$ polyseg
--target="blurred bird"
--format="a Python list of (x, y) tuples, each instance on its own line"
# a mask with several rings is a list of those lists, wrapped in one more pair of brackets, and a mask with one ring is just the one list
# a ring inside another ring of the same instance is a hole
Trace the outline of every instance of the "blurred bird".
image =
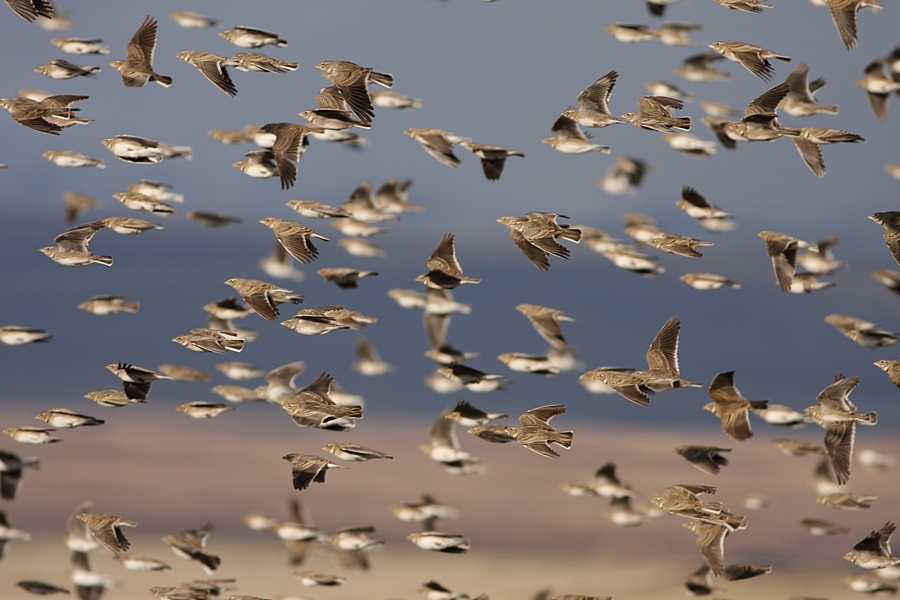
[(877, 59), (867, 65), (865, 69), (865, 77), (856, 81), (856, 85), (862, 88), (866, 91), (869, 103), (877, 119), (885, 122), (888, 118), (888, 101), (891, 93), (900, 91), (900, 83), (885, 72), (885, 60)]
[(452, 168), (456, 168), (459, 164), (460, 160), (453, 152), (453, 145), (467, 139), (439, 129), (431, 128), (416, 128), (410, 127), (405, 130), (404, 134), (412, 138), (420, 144), (426, 152), (442, 163)]
[(814, 94), (825, 85), (825, 81), (822, 77), (810, 82), (808, 78), (809, 66), (805, 63), (801, 62), (788, 76), (785, 81), (788, 85), (789, 91), (779, 104), (779, 108), (789, 115), (799, 117), (809, 116), (820, 113), (838, 114), (838, 105), (821, 105), (816, 102)]
[(242, 48), (258, 48), (267, 45), (274, 45), (280, 47), (287, 47), (287, 42), (281, 39), (277, 34), (254, 28), (245, 26), (235, 26), (230, 29), (221, 31), (218, 35), (235, 45)]
[(825, 317), (825, 321), (833, 326), (843, 334), (863, 347), (876, 348), (892, 345), (900, 341), (900, 335), (880, 329), (880, 326), (875, 323), (847, 315), (830, 314)]
[(174, 554), (186, 559), (197, 561), (207, 574), (212, 575), (222, 562), (219, 556), (206, 552), (207, 541), (213, 529), (211, 523), (200, 528), (181, 531), (177, 534), (169, 534), (164, 536), (161, 541), (169, 545)]
[(331, 462), (326, 459), (313, 455), (290, 453), (281, 458), (289, 461), (292, 466), (292, 476), (294, 489), (303, 490), (309, 487), (310, 483), (315, 482), (324, 482), (326, 471), (330, 468), (346, 468)]
[(768, 59), (772, 58), (784, 61), (790, 61), (790, 58), (751, 44), (743, 42), (727, 42), (720, 41), (711, 43), (709, 47), (723, 55), (727, 59), (740, 64), (756, 76), (764, 80), (770, 79), (774, 73), (774, 69)]
[(517, 156), (524, 157), (523, 153), (495, 145), (474, 143), (469, 140), (462, 140), (459, 145), (470, 151), (481, 159), (481, 164), (486, 178), (492, 181), (499, 180), (504, 168), (506, 159), (511, 156)]
[(101, 71), (100, 67), (80, 65), (63, 59), (52, 59), (35, 68), (34, 71), (53, 79), (69, 79), (82, 76), (89, 77), (94, 77), (96, 73)]
[(729, 452), (732, 450), (710, 446), (682, 445), (676, 448), (675, 452), (682, 456), (695, 467), (699, 470), (712, 475), (717, 475), (722, 467), (729, 464), (727, 459), (720, 454), (723, 452)]

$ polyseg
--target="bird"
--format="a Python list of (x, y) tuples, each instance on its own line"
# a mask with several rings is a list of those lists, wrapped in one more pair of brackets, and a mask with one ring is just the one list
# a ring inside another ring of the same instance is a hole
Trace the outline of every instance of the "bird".
[(642, 371), (635, 371), (633, 375), (642, 381), (645, 386), (655, 391), (686, 387), (700, 387), (700, 384), (681, 379), (677, 355), (681, 321), (674, 316), (669, 318), (654, 338), (646, 354), (649, 369)]
[(369, 376), (379, 376), (393, 371), (395, 367), (381, 359), (377, 351), (367, 337), (359, 336), (355, 347), (357, 359), (352, 365), (352, 369), (359, 374)]
[(548, 423), (557, 415), (566, 412), (566, 407), (561, 404), (552, 404), (534, 408), (527, 411), (520, 416), (521, 427), (512, 426), (507, 428), (508, 433), (518, 442), (526, 448), (538, 454), (551, 458), (558, 458), (559, 454), (549, 445), (554, 444), (566, 449), (571, 448), (573, 437), (573, 431), (559, 432)]
[(702, 257), (702, 254), (697, 251), (695, 247), (702, 246), (712, 246), (714, 243), (693, 238), (677, 234), (666, 233), (658, 237), (649, 240), (648, 244), (662, 251), (688, 257)]
[(838, 372), (830, 384), (816, 396), (817, 404), (806, 408), (805, 412), (811, 420), (825, 429), (825, 444), (826, 452), (838, 484), (846, 484), (849, 480), (855, 434), (856, 423), (875, 425), (878, 421), (875, 413), (858, 413), (856, 407), (849, 399), (849, 395), (860, 382), (857, 376), (846, 377)]
[(724, 552), (724, 540), (729, 530), (723, 525), (693, 520), (683, 524), (684, 527), (693, 531), (697, 534), (696, 543), (709, 569), (714, 575), (721, 576), (725, 575)]
[(682, 456), (695, 467), (699, 470), (716, 476), (720, 471), (721, 467), (728, 465), (728, 460), (720, 453), (732, 451), (731, 449), (721, 448), (712, 446), (680, 445), (674, 451)]
[(727, 59), (740, 64), (756, 76), (764, 80), (770, 79), (774, 73), (774, 69), (768, 59), (772, 58), (784, 61), (790, 61), (790, 58), (751, 44), (743, 42), (728, 42), (719, 41), (709, 44), (709, 47), (723, 55)]
[(185, 414), (190, 417), (197, 419), (204, 419), (216, 417), (224, 412), (231, 410), (235, 410), (235, 407), (220, 403), (214, 403), (199, 401), (193, 401), (177, 405), (176, 410)]
[(102, 220), (105, 226), (112, 231), (124, 235), (132, 235), (142, 233), (146, 231), (157, 229), (164, 229), (163, 226), (140, 219), (125, 217), (108, 217)]
[(505, 165), (506, 159), (511, 156), (525, 157), (523, 153), (496, 145), (475, 143), (469, 140), (463, 140), (459, 144), (480, 158), (483, 171), (486, 178), (491, 181), (499, 180)]
[(39, 457), (21, 457), (11, 452), (0, 450), (0, 497), (6, 500), (14, 500), (25, 467), (39, 469), (40, 463)]
[(607, 146), (590, 143), (588, 135), (581, 131), (576, 121), (566, 115), (560, 115), (550, 128), (554, 135), (543, 139), (543, 143), (560, 152), (568, 154), (579, 154), (594, 151), (598, 151), (608, 155), (612, 150)]
[(82, 520), (87, 526), (91, 534), (98, 543), (115, 555), (127, 551), (130, 547), (130, 543), (121, 532), (121, 527), (136, 527), (137, 523), (116, 515), (86, 512), (76, 515), (78, 519)]
[(330, 468), (345, 468), (326, 459), (313, 455), (291, 453), (281, 457), (285, 460), (288, 460), (292, 466), (292, 477), (294, 489), (301, 490), (307, 489), (312, 482), (324, 483), (326, 471)]
[(323, 268), (318, 270), (317, 274), (323, 277), (324, 281), (333, 282), (343, 289), (353, 289), (358, 288), (357, 281), (365, 277), (378, 275), (377, 271), (360, 270), (351, 268), (343, 268), (332, 267), (330, 268)]
[(70, 79), (76, 77), (94, 77), (96, 73), (101, 71), (100, 67), (80, 65), (63, 59), (52, 59), (35, 68), (34, 71), (53, 79)]
[(806, 63), (800, 62), (785, 80), (789, 88), (787, 95), (781, 100), (779, 107), (788, 115), (800, 117), (809, 116), (820, 113), (833, 114), (838, 114), (838, 105), (821, 105), (817, 103), (814, 94), (825, 85), (825, 79), (819, 78), (810, 82), (808, 78), (809, 68)]
[(2, 326), (0, 329), (0, 343), (8, 345), (19, 345), (42, 342), (50, 340), (53, 336), (42, 329), (18, 326)]
[(19, 587), (34, 595), (50, 595), (58, 593), (70, 594), (70, 590), (63, 588), (44, 582), (36, 580), (21, 580), (15, 583)]
[(239, 65), (237, 61), (224, 56), (206, 52), (185, 50), (178, 53), (175, 57), (190, 63), (200, 71), (207, 79), (228, 96), (233, 97), (237, 94), (237, 89), (227, 71), (226, 67)]
[(890, 546), (890, 539), (897, 526), (889, 520), (881, 529), (871, 532), (866, 538), (854, 545), (853, 550), (845, 554), (843, 558), (865, 569), (874, 570), (900, 565), (900, 557), (893, 557)]
[(36, 418), (55, 428), (71, 428), (83, 426), (96, 426), (104, 424), (104, 420), (78, 413), (69, 409), (63, 408), (54, 408), (43, 412), (37, 415)]
[(840, 143), (858, 143), (866, 141), (862, 136), (845, 131), (836, 129), (817, 127), (806, 127), (800, 129), (799, 135), (790, 136), (804, 162), (817, 177), (825, 177), (825, 167), (820, 146), (825, 144)]
[(87, 123), (92, 120), (80, 118), (75, 115), (80, 109), (70, 107), (75, 102), (88, 99), (88, 96), (68, 95), (45, 96), (40, 102), (26, 97), (0, 98), (0, 105), (7, 110), (15, 121), (31, 129), (56, 136), (64, 128), (70, 125)]
[(884, 212), (877, 212), (868, 216), (869, 219), (880, 225), (884, 228), (883, 238), (896, 262), (900, 265), (900, 211), (888, 211)]
[(825, 5), (829, 8), (834, 24), (839, 35), (846, 48), (850, 50), (856, 47), (858, 42), (857, 35), (857, 29), (858, 11), (863, 7), (869, 7), (873, 13), (880, 11), (883, 7), (877, 0), (825, 0)]
[(333, 61), (327, 60), (316, 63), (315, 68), (322, 70), (322, 76), (330, 80), (344, 101), (363, 123), (370, 125), (374, 114), (373, 104), (368, 91), (368, 82), (373, 82), (388, 88), (393, 87), (393, 78), (390, 74), (377, 72), (373, 69), (364, 67), (349, 61)]
[(388, 509), (395, 517), (404, 522), (417, 522), (422, 523), (425, 531), (436, 531), (437, 519), (459, 519), (459, 511), (453, 507), (442, 504), (426, 493), (420, 500), (409, 502), (402, 502), (390, 505)]
[(137, 136), (121, 134), (111, 138), (104, 139), (100, 142), (105, 146), (118, 158), (123, 161), (138, 164), (155, 164), (161, 162), (166, 154), (161, 142)]
[(765, 230), (757, 234), (766, 242), (766, 250), (771, 259), (777, 283), (782, 291), (789, 291), (794, 276), (797, 252), (799, 248), (810, 246), (805, 242), (787, 234)]
[(326, 242), (330, 240), (310, 228), (294, 221), (273, 217), (267, 217), (259, 222), (270, 228), (274, 233), (278, 241), (287, 251), (292, 256), (302, 264), (308, 264), (317, 258), (319, 252), (312, 243), (312, 239), (319, 239)]
[(432, 460), (441, 464), (446, 470), (455, 469), (462, 469), (460, 473), (466, 473), (466, 467), (477, 466), (481, 459), (462, 449), (454, 428), (454, 421), (447, 418), (448, 410), (441, 413), (435, 420), (429, 430), (429, 436), (430, 442), (419, 446), (420, 450), (426, 454)]
[(846, 526), (819, 519), (808, 518), (802, 520), (801, 524), (808, 530), (811, 535), (818, 536), (845, 534), (850, 534), (851, 528)]
[(348, 461), (362, 462), (374, 459), (393, 459), (394, 457), (384, 453), (355, 443), (347, 442), (343, 443), (328, 443), (322, 448), (340, 459)]
[(468, 552), (470, 548), (470, 542), (465, 536), (432, 531), (413, 533), (407, 536), (409, 540), (422, 549), (435, 551), (445, 553), (459, 554)]
[(718, 4), (729, 9), (752, 13), (762, 13), (764, 8), (772, 8), (773, 5), (767, 3), (761, 0), (715, 0)]
[(637, 127), (647, 130), (652, 130), (667, 133), (674, 129), (689, 130), (691, 125), (691, 117), (673, 118), (670, 109), (683, 109), (683, 101), (663, 96), (645, 96), (637, 100), (639, 111), (622, 114), (623, 118)]
[(56, 262), (65, 266), (84, 266), (95, 263), (110, 267), (113, 263), (113, 257), (93, 254), (90, 249), (88, 244), (95, 234), (105, 227), (105, 223), (100, 220), (80, 225), (67, 230), (54, 238), (55, 246), (43, 247), (40, 251)]
[(548, 254), (567, 259), (570, 255), (570, 250), (558, 242), (558, 237), (578, 243), (581, 239), (581, 233), (580, 229), (556, 223), (558, 218), (569, 218), (564, 215), (546, 212), (533, 211), (526, 214), (525, 217), (507, 216), (500, 217), (497, 221), (510, 229), (511, 237), (518, 247), (525, 255), (540, 271), (544, 272), (549, 269)]
[(602, 127), (623, 122), (611, 114), (608, 104), (611, 93), (618, 79), (618, 74), (617, 70), (612, 70), (581, 91), (576, 98), (579, 107), (566, 109), (561, 115), (585, 127)]
[(348, 321), (337, 318), (340, 312), (346, 310), (343, 306), (337, 305), (312, 307), (300, 310), (291, 318), (281, 322), (282, 325), (292, 329), (302, 335), (322, 335), (338, 329), (358, 329), (364, 327), (365, 323), (358, 322), (351, 317)]
[(875, 361), (873, 364), (883, 370), (887, 375), (889, 379), (895, 386), (900, 387), (900, 360), (880, 359), (882, 360)]
[(135, 400), (145, 400), (149, 393), (153, 381), (164, 379), (171, 379), (170, 377), (158, 372), (135, 365), (121, 362), (108, 364), (106, 368), (122, 380), (124, 391), (128, 399)]
[(574, 322), (573, 318), (567, 316), (563, 311), (535, 304), (523, 303), (516, 306), (516, 310), (528, 318), (537, 333), (549, 344), (557, 350), (565, 350), (568, 345), (562, 334), (561, 321)]
[(693, 187), (683, 185), (681, 197), (675, 204), (693, 218), (705, 229), (715, 232), (725, 232), (733, 230), (736, 226), (732, 215), (720, 209), (711, 203)]
[(432, 128), (421, 128), (409, 127), (403, 133), (419, 143), (426, 152), (440, 162), (452, 168), (457, 168), (461, 161), (453, 152), (453, 145), (468, 139), (443, 130)]
[(267, 320), (274, 321), (279, 315), (278, 305), (284, 303), (302, 304), (304, 295), (295, 294), (290, 290), (274, 284), (255, 279), (237, 278), (232, 278), (224, 282), (234, 288), (254, 311)]
[(722, 55), (716, 52), (704, 52), (699, 54), (693, 55), (683, 60), (681, 66), (675, 69), (674, 73), (690, 81), (697, 82), (705, 82), (719, 80), (731, 80), (731, 74), (727, 72), (718, 71), (713, 64), (715, 61), (725, 59)]
[(63, 439), (51, 437), (53, 433), (57, 430), (53, 428), (23, 427), (9, 427), (3, 430), (4, 434), (8, 435), (16, 441), (21, 443), (30, 444), (39, 444), (60, 443)]
[(120, 60), (113, 61), (110, 65), (119, 71), (124, 85), (128, 87), (143, 87), (148, 81), (153, 81), (165, 87), (169, 87), (173, 81), (171, 77), (158, 74), (153, 69), (153, 57), (156, 44), (158, 23), (154, 17), (147, 16), (129, 42), (126, 48), (126, 57), (124, 61)]
[(240, 335), (232, 331), (201, 328), (194, 328), (187, 334), (177, 336), (171, 340), (195, 352), (209, 352), (223, 354), (228, 351), (239, 352), (243, 350), (245, 341)]
[(445, 233), (427, 262), (429, 272), (419, 276), (415, 279), (431, 288), (448, 290), (453, 289), (464, 283), (478, 284), (482, 279), (465, 276), (456, 257), (455, 244), (455, 236), (451, 233)]
[(616, 464), (609, 462), (598, 468), (591, 480), (564, 482), (559, 486), (563, 491), (572, 496), (595, 495), (612, 499), (633, 497), (636, 493), (628, 486), (622, 484), (616, 474)]
[(52, 19), (56, 14), (55, 8), (51, 0), (4, 0), (8, 7), (25, 20), (29, 22), (35, 21), (38, 17), (42, 17), (46, 19)]
[(221, 31), (218, 35), (235, 45), (242, 48), (258, 48), (267, 45), (274, 45), (280, 47), (286, 47), (288, 42), (282, 39), (277, 34), (251, 27), (245, 26), (235, 26), (230, 29)]
[(109, 54), (111, 48), (102, 45), (102, 40), (98, 39), (89, 39), (70, 37), (57, 37), (50, 40), (50, 43), (59, 48), (65, 53), (78, 55), (91, 54)]
[(221, 21), (213, 18), (207, 17), (201, 14), (189, 11), (172, 11), (168, 16), (181, 27), (192, 29), (200, 29), (204, 28), (217, 27), (221, 25)]
[(176, 555), (189, 560), (197, 561), (206, 573), (211, 575), (217, 570), (221, 563), (220, 556), (206, 552), (207, 541), (213, 529), (211, 523), (197, 529), (182, 530), (177, 534), (167, 534), (160, 540), (169, 546)]
[(257, 136), (264, 136), (271, 139), (271, 150), (282, 189), (288, 189), (294, 186), (297, 176), (297, 169), (296, 165), (309, 143), (308, 136), (315, 132), (321, 133), (325, 130), (315, 125), (302, 125), (284, 122), (265, 124), (259, 128)]
[(891, 345), (900, 342), (900, 335), (882, 329), (875, 323), (847, 315), (833, 313), (825, 316), (825, 321), (833, 326), (846, 336), (860, 345), (869, 348), (878, 348)]
[(864, 71), (865, 77), (856, 81), (856, 85), (865, 90), (871, 108), (877, 119), (885, 122), (888, 118), (888, 101), (892, 92), (900, 91), (900, 82), (896, 81), (894, 77), (885, 73), (885, 60), (877, 59), (868, 64)]
[(708, 392), (713, 402), (706, 404), (703, 409), (711, 412), (721, 419), (723, 431), (730, 437), (738, 441), (744, 441), (753, 435), (749, 420), (749, 410), (764, 410), (768, 408), (768, 400), (758, 400), (750, 401), (744, 398), (734, 384), (734, 370), (717, 374), (711, 382)]
[(234, 66), (239, 70), (247, 72), (248, 71), (280, 73), (295, 71), (299, 67), (298, 63), (277, 59), (258, 52), (241, 52), (232, 56), (230, 60), (234, 62)]

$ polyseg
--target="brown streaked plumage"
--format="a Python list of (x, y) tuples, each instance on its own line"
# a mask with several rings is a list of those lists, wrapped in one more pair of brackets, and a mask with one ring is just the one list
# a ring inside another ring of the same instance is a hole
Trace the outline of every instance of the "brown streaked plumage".
[(153, 72), (153, 57), (156, 44), (158, 23), (154, 17), (147, 16), (129, 42), (126, 49), (126, 59), (114, 61), (110, 64), (119, 71), (124, 85), (128, 87), (142, 87), (149, 81), (154, 81), (165, 87), (172, 85), (172, 78)]
[(744, 398), (734, 384), (734, 370), (717, 374), (711, 382), (708, 392), (713, 401), (705, 405), (704, 409), (711, 412), (721, 419), (723, 431), (730, 437), (739, 441), (744, 441), (753, 435), (749, 420), (749, 409), (765, 409), (768, 405), (768, 400), (762, 400), (750, 401)]
[(120, 528), (124, 526), (136, 527), (137, 523), (115, 515), (98, 513), (79, 513), (76, 517), (86, 523), (90, 532), (99, 544), (114, 554), (127, 551), (130, 547), (130, 543), (123, 534)]

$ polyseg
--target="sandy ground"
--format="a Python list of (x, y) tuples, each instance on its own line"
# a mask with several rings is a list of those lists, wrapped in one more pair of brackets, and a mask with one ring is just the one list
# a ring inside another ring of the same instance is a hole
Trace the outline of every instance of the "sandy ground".
[[(427, 439), (428, 423), (394, 423), (373, 419), (351, 433), (338, 434), (296, 427), (272, 406), (245, 406), (211, 421), (195, 421), (161, 405), (92, 411), (108, 420), (103, 427), (58, 432), (65, 442), (41, 447), (5, 442), (2, 449), (42, 457), (40, 471), (26, 471), (16, 500), (1, 504), (11, 525), (31, 533), (34, 541), (9, 543), (0, 566), (0, 599), (30, 597), (12, 584), (28, 577), (67, 586), (69, 579), (68, 554), (61, 540), (68, 514), (83, 500), (93, 499), (95, 512), (114, 513), (138, 522), (138, 528), (124, 530), (135, 551), (171, 563), (174, 573), (130, 573), (102, 551), (94, 554), (94, 567), (120, 582), (105, 598), (149, 598), (148, 588), (207, 577), (198, 566), (177, 557), (159, 540), (165, 534), (213, 523), (209, 549), (224, 558), (217, 577), (235, 577), (239, 593), (268, 598), (289, 595), (338, 600), (346, 598), (418, 598), (417, 587), (430, 579), (473, 596), (485, 592), (493, 598), (529, 598), (538, 590), (626, 598), (683, 598), (677, 584), (702, 563), (692, 533), (682, 528), (683, 519), (668, 517), (625, 529), (605, 520), (606, 499), (572, 498), (559, 489), (560, 482), (587, 478), (607, 460), (617, 463), (621, 479), (636, 489), (638, 502), (674, 483), (701, 483), (719, 486), (717, 498), (735, 513), (747, 515), (749, 526), (726, 539), (726, 563), (772, 564), (773, 574), (752, 580), (717, 584), (728, 598), (768, 598), (801, 595), (840, 598), (857, 596), (838, 581), (840, 577), (864, 572), (840, 557), (869, 532), (898, 517), (900, 492), (895, 473), (870, 473), (855, 465), (850, 489), (880, 496), (869, 511), (843, 512), (816, 504), (811, 475), (815, 459), (785, 457), (769, 443), (776, 437), (791, 437), (820, 443), (823, 430), (811, 426), (795, 431), (755, 424), (757, 435), (742, 444), (728, 439), (716, 428), (672, 431), (565, 422), (566, 414), (553, 424), (575, 430), (575, 445), (558, 460), (548, 460), (514, 444), (493, 445), (460, 432), (462, 447), (482, 457), (487, 473), (464, 477), (448, 475), (416, 448)], [(304, 588), (293, 578), (282, 543), (269, 532), (251, 532), (240, 521), (251, 510), (286, 519), (288, 500), (298, 497), (325, 533), (350, 525), (374, 525), (374, 538), (387, 541), (382, 551), (372, 555), (369, 572), (349, 571), (320, 556), (311, 557), (308, 568), (348, 576), (348, 582), (339, 588)], [(386, 510), (390, 504), (418, 499), (424, 492), (462, 511), (459, 521), (442, 521), (440, 529), (469, 536), (473, 547), (468, 555), (446, 555), (417, 550), (405, 537), (417, 527), (398, 521)], [(330, 469), (326, 482), (299, 493), (291, 488), (289, 463), (279, 458), (290, 451), (327, 455), (320, 448), (328, 441), (354, 441), (394, 455), (396, 459), (350, 464), (346, 470)], [(729, 465), (717, 477), (699, 472), (672, 450), (683, 443), (718, 445), (732, 450)], [(850, 536), (812, 537), (798, 523), (804, 517), (823, 518), (852, 526)], [(898, 441), (867, 428), (858, 435), (857, 449), (871, 447), (900, 456)], [(770, 499), (770, 507), (754, 512), (741, 506), (742, 494), (761, 493)], [(25, 424), (37, 411), (21, 408), (5, 412), (4, 424)], [(252, 420), (237, 416), (254, 412)]]

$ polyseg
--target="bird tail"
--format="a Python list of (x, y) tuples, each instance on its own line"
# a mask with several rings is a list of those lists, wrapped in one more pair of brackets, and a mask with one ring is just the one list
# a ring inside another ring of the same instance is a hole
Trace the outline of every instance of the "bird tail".
[(756, 401), (750, 401), (751, 408), (756, 409), (767, 409), (769, 400), (760, 400)]
[(113, 256), (95, 256), (95, 262), (102, 264), (106, 266), (112, 266), (113, 262)]
[(162, 75), (156, 75), (152, 77), (152, 81), (154, 81), (165, 87), (169, 87), (173, 83), (173, 79), (171, 77)]
[(370, 80), (381, 85), (385, 87), (391, 88), (393, 85), (393, 79), (392, 75), (384, 73), (375, 72), (373, 71), (369, 77)]
[(876, 413), (872, 412), (873, 413), (866, 413), (857, 415), (859, 423), (870, 425), (875, 425), (877, 422), (877, 417)]
[(581, 241), (582, 234), (581, 230), (577, 228), (572, 228), (568, 226), (565, 225), (561, 226), (563, 230), (558, 236), (577, 243)]
[(690, 130), (691, 124), (691, 117), (684, 117), (682, 118), (676, 118), (672, 124), (672, 128), (681, 129), (686, 131)]
[(559, 432), (554, 440), (555, 443), (563, 447), (563, 448), (570, 449), (572, 445), (574, 435), (572, 431), (565, 432)]

